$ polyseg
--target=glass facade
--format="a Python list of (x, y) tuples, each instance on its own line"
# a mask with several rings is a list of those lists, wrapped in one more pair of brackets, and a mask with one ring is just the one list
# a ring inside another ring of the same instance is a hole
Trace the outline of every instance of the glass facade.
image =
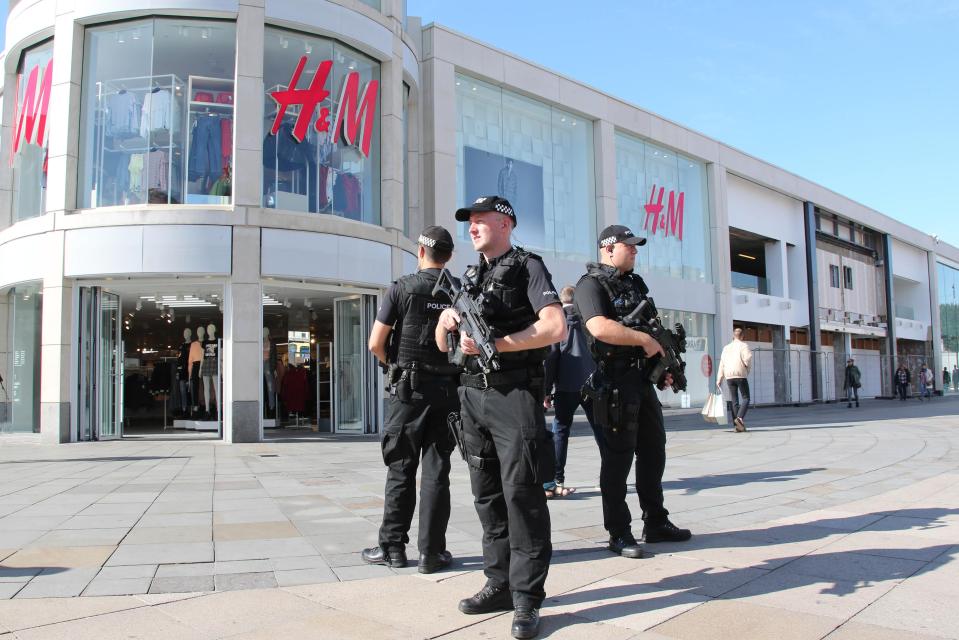
[(233, 144), (233, 98), (235, 51), (235, 24), (227, 22), (158, 18), (88, 28), (86, 33), (82, 101), (79, 206), (84, 208), (138, 204), (227, 204), (231, 201)]
[[(264, 169), (263, 206), (290, 211), (331, 214), (373, 224), (380, 224), (380, 198), (379, 63), (334, 40), (268, 27), (265, 37), (264, 67), (265, 103), (263, 158)], [(288, 91), (299, 90), (300, 96), (312, 92), (318, 101), (304, 108), (288, 100)]]
[(4, 433), (38, 433), (40, 410), (40, 376), (42, 297), (40, 283), (27, 283), (11, 289), (4, 298), (6, 308), (7, 330), (4, 339), (9, 348), (0, 350), (7, 356), (7, 364), (3, 373), (5, 388), (0, 388), (0, 430)]
[[(457, 115), (457, 206), (463, 206), (481, 196), (497, 194), (508, 199), (517, 211), (518, 223), (513, 235), (516, 244), (556, 257), (573, 260), (586, 260), (595, 258), (596, 217), (595, 211), (592, 140), (592, 123), (578, 116), (463, 75), (456, 75)], [(466, 238), (466, 224), (461, 226), (461, 236)]]
[(959, 270), (940, 263), (937, 266), (939, 309), (941, 331), (942, 365), (947, 368), (950, 374), (950, 379), (954, 377), (953, 370), (959, 368)]
[(49, 134), (47, 121), (52, 75), (53, 42), (49, 41), (25, 51), (22, 55), (17, 75), (14, 127), (14, 142), (12, 171), (13, 185), (13, 221), (27, 219), (40, 215), (44, 212), (47, 181), (47, 145)]
[[(666, 327), (672, 329), (675, 323), (681, 323), (686, 331), (686, 353), (682, 356), (687, 365), (685, 371), (687, 379), (687, 390), (689, 406), (702, 405), (715, 387), (715, 367), (718, 363), (718, 353), (715, 347), (713, 328), (714, 315), (665, 309), (659, 309), (661, 322)], [(663, 405), (675, 408), (685, 406), (682, 394), (676, 394), (670, 389), (657, 392)]]
[(616, 132), (616, 156), (618, 221), (632, 229), (634, 233), (648, 238), (647, 244), (640, 248), (637, 258), (637, 271), (688, 280), (711, 282), (711, 255), (705, 167), (703, 163), (637, 138)]

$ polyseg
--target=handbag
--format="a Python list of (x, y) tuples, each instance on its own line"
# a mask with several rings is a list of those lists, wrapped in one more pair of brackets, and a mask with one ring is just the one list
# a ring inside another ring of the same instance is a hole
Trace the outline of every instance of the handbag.
[(710, 409), (710, 421), (720, 425), (727, 425), (727, 420), (725, 402), (722, 395), (718, 393), (713, 395), (713, 400)]
[(702, 410), (701, 414), (706, 422), (714, 423), (715, 422), (712, 418), (711, 415), (712, 406), (715, 398), (714, 394), (709, 394)]

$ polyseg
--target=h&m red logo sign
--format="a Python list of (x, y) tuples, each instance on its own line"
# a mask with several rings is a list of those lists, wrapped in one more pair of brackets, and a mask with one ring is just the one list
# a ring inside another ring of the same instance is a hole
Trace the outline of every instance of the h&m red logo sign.
[[(359, 147), (365, 157), (369, 157), (375, 116), (375, 109), (379, 83), (375, 79), (368, 82), (360, 94), (360, 72), (352, 71), (347, 76), (343, 85), (333, 126), (333, 135), (341, 135), (347, 144)], [(271, 97), (277, 102), (278, 110), (271, 131), (274, 136), (279, 132), (287, 107), (299, 105), (300, 109), (296, 119), (292, 135), (299, 143), (304, 140), (318, 105), (328, 98), (327, 84), (333, 65), (332, 59), (321, 62), (308, 89), (298, 89), (297, 85), (308, 59), (304, 54), (300, 59), (290, 81), (288, 89), (271, 92)], [(330, 109), (322, 107), (314, 124), (316, 132), (328, 132), (330, 125)]]
[(43, 70), (41, 78), (41, 69), (40, 65), (35, 66), (30, 72), (24, 85), (17, 88), (17, 97), (23, 91), (23, 99), (17, 104), (18, 112), (14, 117), (15, 125), (11, 159), (11, 166), (13, 162), (13, 155), (18, 152), (25, 136), (25, 143), (42, 146), (46, 143), (45, 135), (52, 83), (52, 74), (53, 60), (51, 59)]
[(646, 220), (643, 228), (651, 235), (661, 233), (665, 237), (672, 235), (680, 241), (683, 241), (684, 211), (684, 192), (680, 191), (678, 195), (674, 190), (669, 190), (667, 209), (663, 213), (663, 202), (665, 191), (665, 187), (659, 187), (658, 194), (655, 183), (652, 187), (648, 202), (644, 207), (646, 212)]

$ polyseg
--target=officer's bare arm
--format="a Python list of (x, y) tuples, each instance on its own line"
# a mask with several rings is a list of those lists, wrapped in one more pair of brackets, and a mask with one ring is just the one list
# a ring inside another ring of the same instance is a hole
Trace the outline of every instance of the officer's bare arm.
[(369, 339), (368, 346), (369, 351), (374, 354), (379, 361), (385, 364), (387, 361), (386, 347), (392, 327), (383, 323), (378, 320), (375, 320)]
[(497, 351), (508, 352), (534, 349), (548, 346), (566, 339), (567, 335), (567, 325), (565, 315), (560, 304), (556, 303), (542, 308), (538, 313), (538, 320), (525, 329), (496, 340)]
[(440, 351), (444, 353), (448, 352), (447, 335), (448, 331), (456, 331), (459, 323), (459, 317), (453, 309), (449, 308), (443, 311), (440, 316), (434, 334), (435, 343)]
[(628, 346), (638, 346), (643, 348), (648, 357), (656, 354), (663, 355), (662, 348), (652, 337), (645, 333), (628, 328), (616, 321), (604, 316), (598, 315), (587, 320), (586, 327), (592, 336), (601, 341), (611, 345)]

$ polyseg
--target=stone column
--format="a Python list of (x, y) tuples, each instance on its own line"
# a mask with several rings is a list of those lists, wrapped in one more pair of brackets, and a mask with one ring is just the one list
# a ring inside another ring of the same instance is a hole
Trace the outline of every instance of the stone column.
[(808, 310), (809, 318), (809, 334), (812, 401), (821, 400), (823, 398), (820, 359), (818, 354), (821, 345), (820, 338), (818, 279), (815, 207), (814, 203), (807, 201), (804, 204), (804, 227), (805, 253), (807, 272)]
[(262, 439), (261, 419), (262, 383), (262, 291), (260, 281), (260, 232), (258, 228), (238, 225), (233, 228), (232, 258), (233, 264), (231, 280), (224, 288), (223, 366), (224, 377), (223, 384), (223, 438), (225, 442), (256, 442)]
[(731, 271), (727, 190), (727, 175), (725, 166), (711, 162), (707, 167), (707, 177), (710, 219), (710, 233), (712, 261), (712, 277), (715, 287), (715, 307), (714, 330), (716, 342), (712, 349), (714, 359), (718, 357), (722, 346), (732, 339), (733, 325)]
[[(595, 179), (596, 234), (607, 226), (618, 223), (619, 218), (617, 204), (617, 189), (615, 135), (615, 129), (611, 122), (603, 120), (594, 122), (593, 131), (594, 171)], [(640, 235), (640, 229), (633, 229), (634, 234)]]
[(941, 372), (943, 359), (942, 354), (942, 331), (940, 309), (937, 260), (935, 251), (931, 251), (927, 253), (928, 259), (929, 287), (930, 312), (932, 348), (932, 362), (928, 364), (933, 370), (936, 382), (936, 388), (942, 390)]
[(15, 72), (3, 74), (4, 90), (3, 95), (4, 99), (0, 99), (0, 117), (2, 117), (2, 126), (0, 126), (0, 231), (13, 223), (12, 204), (13, 174), (9, 160), (11, 156), (13, 129), (15, 125), (13, 121), (17, 96), (17, 77)]
[(896, 390), (891, 378), (898, 367), (897, 346), (893, 268), (892, 236), (888, 234), (882, 234), (884, 267), (883, 271), (885, 295), (886, 337), (885, 345), (886, 351), (885, 365), (882, 372), (882, 383), (883, 395), (895, 398)]
[[(431, 58), (422, 64), (423, 78), (423, 106), (424, 110), (423, 145), (424, 186), (423, 199), (425, 225), (436, 224), (455, 230), (454, 213), (457, 201), (456, 182), (456, 106), (454, 66), (450, 63), (437, 58)], [(424, 40), (428, 40), (429, 34), (424, 34)], [(428, 50), (428, 43), (424, 43), (424, 48)]]
[(71, 393), (73, 377), (72, 352), (74, 342), (73, 301), (73, 282), (63, 276), (63, 257), (65, 233), (61, 231), (47, 234), (47, 253), (60, 259), (51, 260), (43, 281), (40, 375), (40, 430), (42, 443), (51, 444), (71, 442)]
[(236, 55), (236, 74), (234, 128), (233, 196), (239, 224), (245, 223), (246, 207), (260, 207), (263, 181), (263, 168), (262, 163), (264, 103), (263, 56), (265, 22), (264, 21), (264, 0), (240, 0), (236, 29), (237, 40)]
[(10, 349), (10, 332), (9, 325), (10, 315), (9, 294), (2, 294), (0, 298), (0, 375), (3, 379), (3, 383), (6, 393), (0, 390), (0, 394), (4, 394), (0, 398), (0, 433), (5, 428), (5, 424), (10, 421), (11, 384), (12, 384)]
[(48, 150), (46, 208), (47, 213), (63, 212), (75, 209), (76, 205), (80, 129), (75, 115), (79, 113), (83, 62), (83, 26), (74, 22), (73, 12), (69, 10), (56, 16), (53, 50), (53, 66), (51, 95), (47, 125), (49, 129)]

